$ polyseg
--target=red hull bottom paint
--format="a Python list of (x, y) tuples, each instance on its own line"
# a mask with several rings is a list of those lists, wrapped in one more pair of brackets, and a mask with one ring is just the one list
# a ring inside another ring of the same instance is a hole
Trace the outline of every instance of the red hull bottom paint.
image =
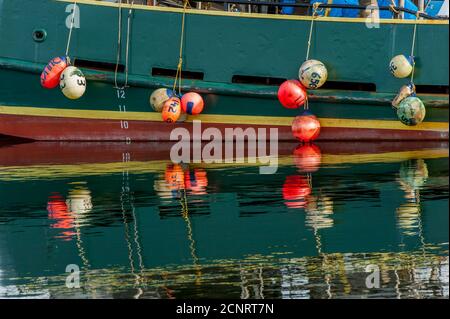
[[(85, 119), (36, 116), (10, 115), (2, 114), (0, 118), (0, 134), (8, 136), (43, 141), (169, 141), (172, 130), (178, 127), (186, 128), (190, 133), (192, 139), (200, 140), (200, 136), (192, 136), (192, 123), (178, 123), (170, 124), (162, 122), (146, 121), (127, 121), (127, 128), (123, 128), (123, 124), (118, 120)], [(334, 127), (323, 127), (318, 140), (325, 141), (331, 141), (350, 140), (354, 141), (369, 140), (448, 140), (448, 131), (379, 129)], [(219, 129), (225, 137), (225, 128), (234, 128), (239, 127), (243, 129), (250, 128), (278, 128), (278, 140), (291, 141), (295, 140), (289, 126), (279, 126), (236, 124), (210, 123), (201, 123), (202, 131), (211, 127)], [(266, 134), (268, 139), (270, 133), (267, 129)]]

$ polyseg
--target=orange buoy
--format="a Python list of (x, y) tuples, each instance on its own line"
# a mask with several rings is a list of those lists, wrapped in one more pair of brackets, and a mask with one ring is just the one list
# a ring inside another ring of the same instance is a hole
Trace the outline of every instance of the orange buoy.
[(320, 130), (320, 123), (314, 115), (307, 111), (305, 111), (302, 115), (295, 117), (292, 123), (292, 132), (295, 137), (299, 140), (303, 142), (308, 142), (314, 140), (319, 136)]
[(173, 165), (168, 165), (165, 171), (165, 180), (167, 185), (170, 190), (177, 190), (184, 189), (185, 187), (185, 174), (182, 167), (178, 164), (171, 164)]
[(287, 207), (294, 208), (298, 208), (305, 207), (306, 203), (305, 197), (311, 194), (311, 188), (305, 178), (297, 175), (287, 176), (284, 184), (282, 190), (283, 198)]
[(44, 69), (40, 77), (41, 85), (45, 88), (52, 89), (58, 86), (60, 82), (60, 77), (65, 68), (70, 65), (70, 61), (69, 57), (63, 56), (61, 57), (56, 57), (51, 60)]
[(181, 102), (179, 98), (177, 97), (171, 97), (171, 98), (167, 100), (164, 104), (162, 112), (162, 118), (164, 122), (171, 123), (176, 122), (179, 118), (181, 114)]
[(319, 147), (313, 144), (305, 144), (301, 145), (294, 150), (294, 162), (296, 166), (300, 172), (309, 173), (315, 172), (319, 169), (321, 162), (321, 152)]
[(195, 92), (189, 92), (185, 94), (184, 94), (181, 99), (181, 104), (182, 110), (186, 113), (190, 115), (196, 115), (201, 113), (204, 107), (204, 103), (203, 99), (200, 94), (199, 94)]
[(278, 92), (278, 98), (280, 102), (284, 107), (292, 109), (300, 107), (304, 104), (307, 97), (307, 93), (306, 90), (299, 80), (287, 80), (280, 85)]
[(194, 171), (188, 172), (185, 173), (185, 184), (186, 188), (190, 190), (193, 195), (207, 195), (206, 188), (208, 186), (208, 182), (207, 175), (206, 171), (202, 169), (194, 169)]

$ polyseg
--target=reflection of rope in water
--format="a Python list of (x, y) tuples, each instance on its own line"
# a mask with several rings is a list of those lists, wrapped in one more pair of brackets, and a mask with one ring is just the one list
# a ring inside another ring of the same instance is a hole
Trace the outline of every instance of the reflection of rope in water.
[(188, 234), (188, 239), (190, 242), (189, 248), (190, 248), (192, 259), (193, 259), (194, 267), (196, 270), (196, 284), (200, 284), (201, 271), (201, 267), (199, 266), (198, 259), (196, 252), (195, 241), (193, 237), (193, 234), (191, 222), (189, 216), (188, 203), (185, 189), (183, 189), (180, 197), (180, 201), (182, 208), (182, 216), (186, 223)]

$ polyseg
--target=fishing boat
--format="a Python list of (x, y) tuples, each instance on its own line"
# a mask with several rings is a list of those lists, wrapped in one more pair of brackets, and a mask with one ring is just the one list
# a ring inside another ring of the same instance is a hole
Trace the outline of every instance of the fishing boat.
[[(420, 12), (415, 19), (378, 19), (374, 24), (366, 18), (269, 14), (185, 7), (167, 7), (140, 4), (85, 0), (49, 0), (43, 1), (24, 0), (20, 1), (0, 1), (0, 128), (0, 135), (40, 141), (64, 140), (102, 141), (168, 141), (174, 128), (182, 127), (192, 131), (194, 120), (201, 120), (202, 130), (213, 127), (223, 131), (227, 128), (277, 128), (279, 140), (292, 140), (291, 123), (300, 110), (283, 108), (276, 98), (279, 85), (288, 79), (297, 79), (299, 67), (305, 60), (305, 52), (324, 63), (328, 71), (328, 80), (320, 89), (308, 90), (309, 109), (318, 117), (321, 127), (320, 140), (448, 140), (448, 35), (448, 19), (437, 19)], [(402, 124), (390, 104), (401, 86), (409, 81), (393, 77), (389, 71), (389, 62), (393, 56), (410, 53), (412, 45), (415, 58), (414, 82), (417, 95), (426, 106), (426, 119), (415, 127)], [(153, 110), (149, 103), (150, 94), (157, 88), (174, 88), (177, 81), (181, 92), (195, 91), (203, 96), (205, 107), (200, 115), (189, 115), (174, 123), (165, 123), (159, 112)], [(58, 88), (51, 90), (41, 87), (39, 76), (51, 59), (65, 54), (71, 57), (71, 63), (82, 71), (87, 81), (85, 94), (77, 100), (67, 99)], [(227, 4), (244, 2), (231, 0)]]

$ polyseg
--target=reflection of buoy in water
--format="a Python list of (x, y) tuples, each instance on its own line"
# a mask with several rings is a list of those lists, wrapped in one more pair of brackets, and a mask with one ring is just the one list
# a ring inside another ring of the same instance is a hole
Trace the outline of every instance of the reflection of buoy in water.
[(89, 190), (83, 187), (79, 187), (81, 188), (76, 188), (70, 191), (67, 197), (66, 203), (70, 212), (77, 214), (82, 214), (87, 213), (91, 211), (93, 207), (91, 193)]
[(171, 123), (176, 122), (179, 118), (181, 114), (181, 110), (180, 99), (177, 97), (173, 97), (171, 98), (165, 102), (162, 111), (162, 118), (164, 122)]
[(61, 237), (64, 239), (68, 239), (76, 233), (67, 230), (74, 228), (74, 219), (70, 212), (66, 203), (60, 194), (50, 196), (49, 200), (47, 204), (48, 218), (57, 221), (49, 227), (52, 228), (66, 230), (61, 233)]
[(307, 88), (311, 89), (315, 89), (319, 88), (326, 82), (328, 74), (325, 65), (320, 61), (311, 59), (304, 62), (301, 66), (299, 70), (299, 78), (302, 84)]
[(52, 89), (58, 86), (62, 72), (70, 65), (70, 61), (69, 57), (61, 56), (63, 57), (56, 57), (51, 60), (46, 66), (41, 74), (40, 78), (41, 84), (44, 88)]
[(404, 124), (410, 126), (414, 126), (421, 123), (424, 119), (426, 114), (426, 110), (424, 105), (422, 101), (417, 97), (410, 96), (402, 100), (399, 105), (397, 109), (397, 115), (400, 121)]
[(67, 98), (72, 99), (79, 99), (85, 93), (86, 87), (86, 80), (82, 72), (78, 68), (70, 66), (65, 69), (61, 75), (60, 82), (60, 87), (63, 93)]
[(427, 165), (423, 159), (416, 160), (410, 160), (402, 163), (400, 168), (399, 175), (399, 181), (404, 188), (408, 191), (414, 191), (420, 189), (425, 183), (429, 175)]
[(389, 64), (389, 68), (392, 75), (393, 75), (397, 78), (404, 78), (410, 75), (412, 71), (414, 62), (414, 60), (412, 56), (406, 57), (406, 56), (401, 54), (401, 55), (394, 56), (391, 60)]
[(314, 140), (319, 136), (320, 130), (320, 123), (314, 115), (307, 111), (306, 111), (301, 115), (295, 117), (292, 123), (292, 133), (299, 141), (304, 142), (308, 142)]
[(299, 208), (304, 207), (306, 203), (305, 198), (307, 196), (311, 193), (311, 189), (306, 179), (301, 176), (295, 175), (293, 176), (287, 176), (284, 184), (282, 189), (283, 197), (285, 201), (286, 206), (293, 208)]
[(200, 114), (203, 110), (204, 106), (204, 102), (202, 96), (195, 92), (188, 92), (181, 97), (181, 104), (182, 110), (186, 113), (190, 115), (195, 115)]
[(278, 92), (278, 98), (280, 102), (284, 107), (292, 109), (300, 107), (304, 104), (307, 97), (306, 91), (302, 84), (297, 80), (287, 80), (280, 85)]
[(183, 169), (181, 165), (177, 164), (171, 164), (173, 165), (168, 165), (168, 166), (165, 171), (165, 180), (169, 189), (171, 190), (175, 190), (184, 189), (185, 187), (185, 174)]
[(152, 92), (152, 93), (149, 100), (151, 107), (157, 112), (162, 112), (163, 107), (165, 102), (169, 99), (175, 95), (171, 89), (163, 88), (159, 88)]
[(193, 195), (203, 195), (207, 194), (206, 189), (208, 185), (208, 181), (206, 171), (202, 169), (194, 169), (193, 171), (187, 172), (185, 174), (185, 185), (188, 190), (190, 190)]
[(313, 144), (305, 144), (301, 145), (295, 149), (293, 154), (294, 156), (294, 162), (296, 166), (300, 172), (311, 173), (316, 171), (319, 169), (321, 162), (321, 152), (319, 147)]

